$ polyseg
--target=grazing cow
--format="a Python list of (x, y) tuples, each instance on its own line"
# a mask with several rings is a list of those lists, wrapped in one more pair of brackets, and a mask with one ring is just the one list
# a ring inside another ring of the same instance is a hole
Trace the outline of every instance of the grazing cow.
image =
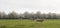
[(45, 20), (43, 19), (36, 19), (37, 22), (43, 22)]

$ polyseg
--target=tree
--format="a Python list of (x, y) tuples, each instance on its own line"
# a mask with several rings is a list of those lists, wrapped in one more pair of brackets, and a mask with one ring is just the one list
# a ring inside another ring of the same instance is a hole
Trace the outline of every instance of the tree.
[(39, 11), (37, 11), (36, 16), (37, 18), (41, 18), (41, 12)]
[(8, 17), (7, 16), (5, 12), (0, 12), (0, 19), (4, 19)]
[(8, 14), (9, 18), (14, 19), (18, 18), (18, 14), (17, 13), (13, 11), (12, 13)]
[(22, 18), (26, 19), (29, 19), (30, 17), (29, 18), (29, 14), (26, 10), (26, 13), (25, 11), (23, 15), (25, 16)]
[(21, 19), (23, 19), (24, 15), (23, 14), (19, 14), (19, 16), (17, 16)]
[(52, 13), (52, 19), (57, 19), (57, 17), (56, 13)]
[(47, 14), (47, 18), (50, 19), (52, 18), (52, 16), (50, 12)]
[(48, 16), (44, 13), (43, 15), (42, 13), (42, 18), (46, 19), (47, 17)]
[(31, 12), (33, 13), (28, 14), (31, 16), (29, 16), (31, 20), (32, 18), (33, 20), (37, 18), (35, 13)]

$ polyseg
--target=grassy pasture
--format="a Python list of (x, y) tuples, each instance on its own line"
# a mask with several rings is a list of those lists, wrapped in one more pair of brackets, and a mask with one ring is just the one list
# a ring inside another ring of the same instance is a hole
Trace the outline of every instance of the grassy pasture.
[(55, 20), (57, 19), (53, 20), (45, 20), (45, 21), (41, 23), (42, 22), (38, 22), (31, 20), (0, 20), (0, 28), (60, 28), (60, 20)]

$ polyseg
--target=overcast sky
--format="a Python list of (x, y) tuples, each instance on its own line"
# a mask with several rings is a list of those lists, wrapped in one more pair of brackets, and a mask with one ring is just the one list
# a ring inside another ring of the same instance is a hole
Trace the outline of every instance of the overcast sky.
[(15, 11), (19, 13), (20, 11), (22, 13), (26, 11), (32, 12), (41, 11), (42, 13), (46, 13), (50, 12), (55, 13), (60, 13), (60, 0), (0, 0), (0, 11), (5, 11), (7, 13), (13, 11)]

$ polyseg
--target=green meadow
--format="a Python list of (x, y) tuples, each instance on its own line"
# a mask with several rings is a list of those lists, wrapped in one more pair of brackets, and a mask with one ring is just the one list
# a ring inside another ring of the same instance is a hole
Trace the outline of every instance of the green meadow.
[(60, 28), (60, 19), (58, 20), (54, 19), (56, 20), (45, 20), (42, 22), (37, 22), (34, 20), (35, 21), (31, 20), (0, 20), (0, 28)]

